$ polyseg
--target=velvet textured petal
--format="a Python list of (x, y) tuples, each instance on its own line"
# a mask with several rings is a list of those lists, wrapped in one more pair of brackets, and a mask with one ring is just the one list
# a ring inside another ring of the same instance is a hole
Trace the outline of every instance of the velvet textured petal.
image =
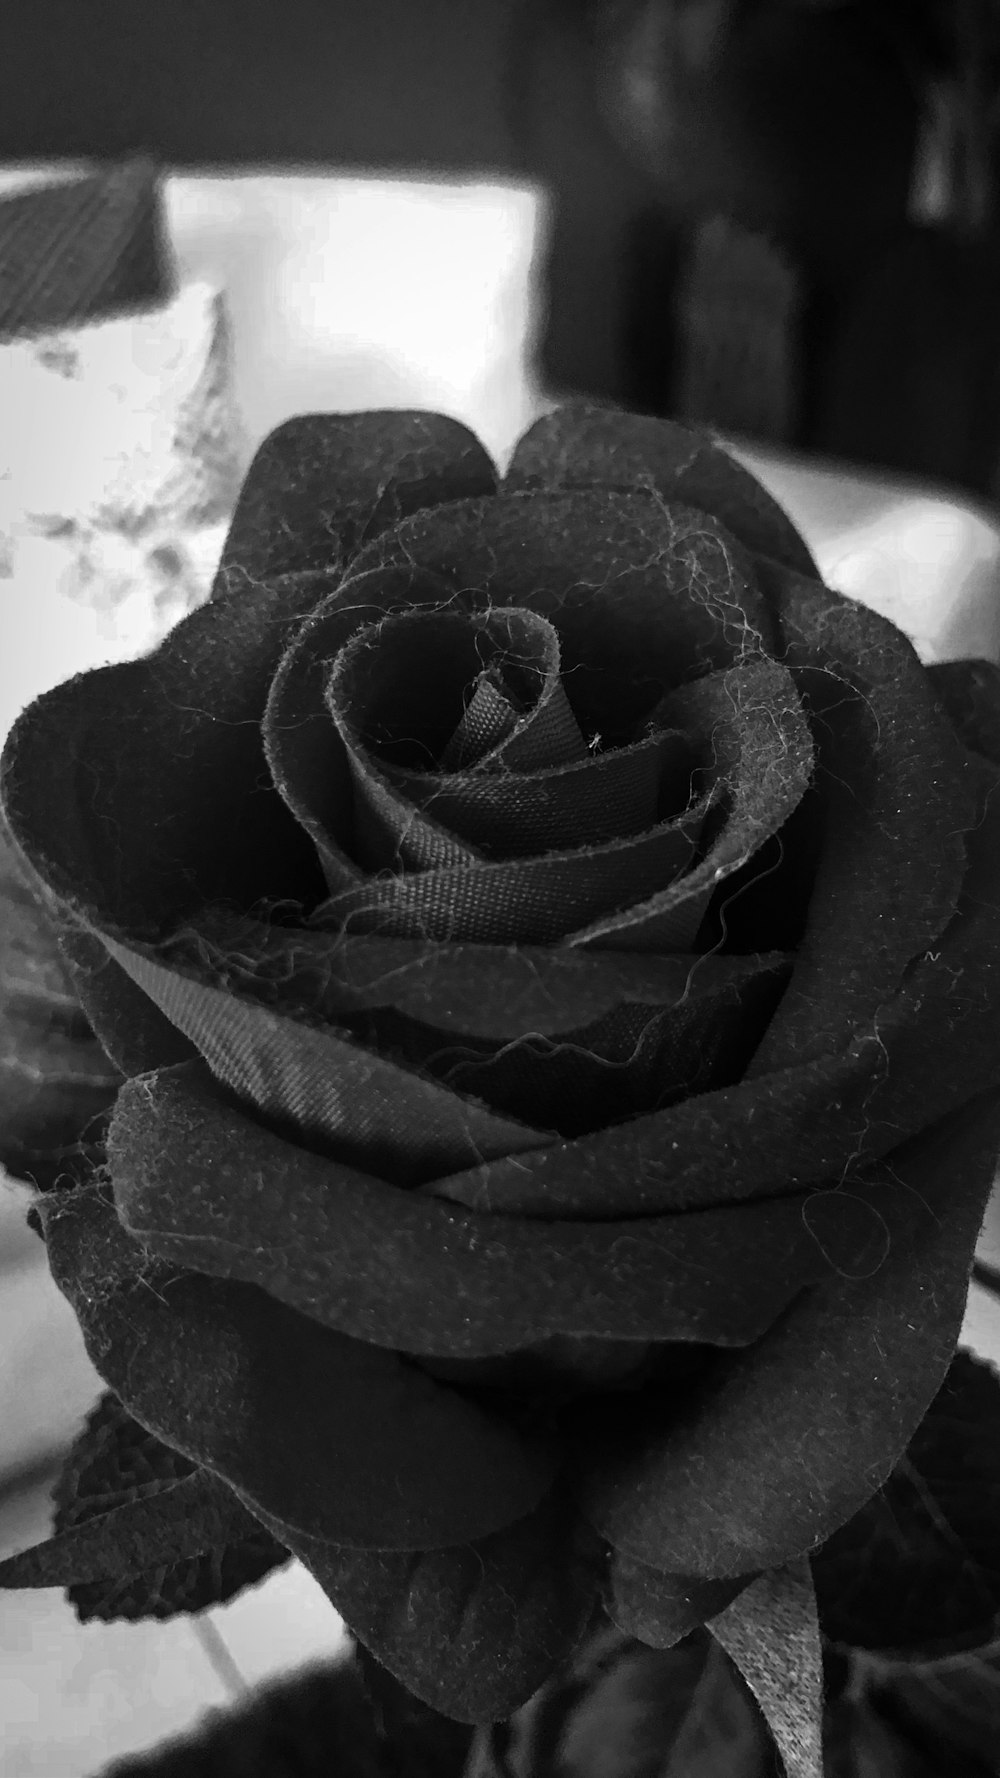
[(888, 620), (820, 584), (769, 563), (760, 568), (781, 619), (785, 663), (797, 677), (811, 711), (826, 814), (821, 862), (812, 890), (805, 933), (790, 988), (749, 1072), (753, 1077), (842, 1048), (857, 1030), (877, 1021), (881, 1007), (899, 988), (907, 966), (935, 942), (955, 910), (966, 869), (965, 839), (977, 818), (975, 791), (965, 753), (911, 644)]
[(428, 1552), (350, 1551), (290, 1533), (290, 1547), (321, 1585), (353, 1633), (408, 1690), (441, 1713), (464, 1723), (506, 1720), (569, 1660), (588, 1625), (596, 1599), (596, 1552), (562, 1495), (554, 1491), (528, 1516), (484, 1539)]
[(752, 1068), (741, 1082), (610, 1129), (470, 1170), (447, 1181), (448, 1196), (471, 1206), (534, 1215), (629, 1215), (767, 1196), (837, 1175), (850, 1183), (860, 1163), (890, 1153), (905, 1132), (915, 1133), (991, 1087), (1000, 1079), (1000, 773), (986, 761), (967, 755), (964, 778), (975, 799), (976, 819), (965, 837), (966, 873), (953, 916), (939, 937), (905, 972), (901, 988), (839, 1054), (757, 1076)]
[(779, 832), (799, 805), (808, 788), (813, 770), (813, 749), (808, 726), (786, 670), (771, 661), (751, 661), (742, 667), (707, 676), (668, 695), (661, 707), (664, 720), (691, 734), (697, 748), (706, 747), (710, 763), (706, 774), (711, 798), (720, 794), (725, 806), (715, 836), (693, 868), (647, 897), (639, 881), (628, 905), (608, 916), (578, 924), (569, 941), (575, 945), (643, 951), (677, 949), (676, 922), (689, 905), (703, 913), (714, 890)]
[(53, 1277), (77, 1314), (91, 1360), (134, 1418), (162, 1440), (223, 1479), (252, 1512), (259, 1506), (283, 1525), (350, 1546), (404, 1549), (432, 1548), (487, 1535), (533, 1510), (550, 1485), (555, 1455), (400, 1358), (325, 1329), (254, 1289), (155, 1265), (124, 1230), (100, 1181), (54, 1201), (49, 1194), (39, 1204)]
[(239, 1541), (256, 1523), (231, 1490), (206, 1470), (197, 1469), (184, 1478), (88, 1518), (44, 1541), (0, 1562), (0, 1588), (64, 1587), (101, 1582), (111, 1574), (121, 1578), (141, 1575), (159, 1566), (171, 1566)]
[(337, 576), (360, 545), (411, 512), (443, 502), (493, 493), (496, 486), (496, 468), (478, 439), (458, 421), (431, 411), (390, 411), (296, 416), (281, 425), (262, 442), (248, 471), (230, 527), (216, 582), (216, 596), (288, 572), (318, 571)]
[(651, 1648), (670, 1648), (727, 1606), (753, 1580), (753, 1576), (712, 1580), (664, 1572), (627, 1556), (618, 1550), (611, 1550), (608, 1570), (606, 1607), (613, 1622), (626, 1634)]
[(415, 1354), (450, 1356), (505, 1353), (557, 1333), (742, 1346), (759, 1338), (809, 1280), (826, 1280), (834, 1267), (848, 1273), (875, 1268), (901, 1213), (892, 1183), (840, 1195), (815, 1193), (698, 1213), (614, 1222), (541, 1222), (469, 1212), (423, 1193), (406, 1192), (289, 1142), (218, 1099), (203, 1069), (189, 1065), (125, 1085), (107, 1143), (116, 1204), (131, 1236), (158, 1257), (256, 1285), (298, 1310), (354, 1337)]
[(60, 1150), (75, 1143), (111, 1104), (119, 1084), (119, 1075), (100, 1046), (73, 992), (51, 919), (32, 890), (5, 832), (0, 825), (0, 1165), (45, 1184), (60, 1167)]
[[(887, 1478), (936, 1394), (954, 1352), (963, 1316), (974, 1248), (995, 1173), (1000, 1134), (1000, 1100), (993, 1091), (895, 1151), (882, 1173), (898, 1198), (881, 1261), (865, 1275), (835, 1276), (804, 1291), (764, 1338), (743, 1353), (721, 1357), (706, 1388), (684, 1406), (654, 1391), (630, 1430), (618, 1421), (612, 1443), (591, 1402), (579, 1446), (580, 1500), (594, 1527), (616, 1547), (640, 1561), (707, 1578), (734, 1577), (784, 1563), (816, 1546), (853, 1515)], [(826, 1194), (829, 1202), (849, 1202), (852, 1192)]]
[(171, 932), (208, 901), (248, 907), (258, 900), (302, 900), (322, 893), (322, 881), (309, 843), (268, 784), (258, 725), (284, 641), (326, 586), (321, 581), (294, 577), (210, 602), (181, 622), (150, 657), (78, 675), (37, 700), (16, 720), (4, 751), (0, 787), (14, 839), (40, 877), (71, 914), (98, 930), (153, 939)]
[[(290, 1559), (288, 1550), (278, 1544), (225, 1484), (137, 1425), (110, 1389), (99, 1398), (62, 1462), (52, 1493), (56, 1509), (52, 1528), (54, 1539), (78, 1527), (92, 1527), (100, 1542), (107, 1515), (114, 1509), (156, 1500), (160, 1513), (149, 1521), (149, 1537), (125, 1563), (129, 1533), (123, 1539), (124, 1551), (111, 1539), (106, 1540), (106, 1564), (94, 1580), (67, 1578), (67, 1597), (79, 1622), (160, 1620), (223, 1603)], [(210, 1507), (213, 1493), (217, 1501), (212, 1540), (193, 1553), (158, 1560), (157, 1551), (169, 1550), (172, 1535), (180, 1551), (190, 1547), (195, 1504), (200, 1497)], [(175, 1484), (196, 1475), (202, 1482), (205, 1494), (176, 1493)]]
[(811, 1557), (824, 1636), (844, 1648), (863, 1648), (879, 1653), (889, 1662), (937, 1663), (964, 1652), (983, 1649), (998, 1640), (1000, 1600), (1000, 1368), (960, 1348), (935, 1399), (885, 1486)]
[(782, 508), (754, 478), (708, 435), (668, 420), (582, 403), (569, 403), (541, 418), (518, 440), (502, 485), (503, 492), (598, 486), (624, 488), (650, 488), (666, 501), (696, 508), (718, 520), (750, 550), (804, 574), (820, 576), (806, 544)]

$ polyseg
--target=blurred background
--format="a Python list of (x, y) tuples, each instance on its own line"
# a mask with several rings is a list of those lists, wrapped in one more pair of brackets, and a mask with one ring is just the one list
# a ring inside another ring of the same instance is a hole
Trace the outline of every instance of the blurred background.
[(138, 8), (129, 0), (8, 0), (0, 78), (0, 161), (46, 161), (147, 152), (170, 167), (340, 167), (543, 183), (555, 206), (542, 277), (546, 312), (539, 359), (546, 381), (804, 449), (950, 481), (983, 495), (996, 492), (998, 447), (996, 103), (1000, 25), (994, 0), (475, 0), (369, 0), (363, 5), (316, 0), (220, 0)]
[[(260, 439), (289, 415), (307, 410), (429, 406), (466, 421), (502, 464), (520, 432), (564, 395), (580, 395), (711, 427), (788, 507), (831, 584), (891, 616), (927, 661), (1000, 656), (1000, 296), (997, 183), (1000, 6), (993, 0), (300, 0), (166, 0), (6, 0), (0, 60), (0, 741), (27, 700), (71, 673), (146, 649), (208, 591), (241, 476)], [(336, 1651), (340, 1621), (311, 1579), (294, 1563), (227, 1606), (162, 1622), (80, 1624), (60, 1592), (0, 1593), (0, 1778), (84, 1778), (157, 1743), (264, 1680)], [(0, 1553), (46, 1536), (60, 1458), (103, 1388), (25, 1218), (26, 1188), (0, 1177)], [(114, 1088), (48, 976), (24, 998), (46, 1055), (56, 1039), (97, 1105)], [(0, 1032), (0, 1104), (24, 1106), (22, 1166), (46, 1176), (31, 1120), (22, 1024), (15, 1051)], [(974, 1286), (962, 1339), (1000, 1361), (1000, 1307)], [(23, 985), (22, 936), (0, 932), (0, 967)], [(1000, 1200), (995, 1198), (979, 1257), (1000, 1265)]]

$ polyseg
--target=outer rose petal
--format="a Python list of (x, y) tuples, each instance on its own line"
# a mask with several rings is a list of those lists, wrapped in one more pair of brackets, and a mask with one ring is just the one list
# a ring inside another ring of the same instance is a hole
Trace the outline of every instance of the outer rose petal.
[(808, 1282), (827, 1279), (831, 1270), (868, 1275), (907, 1216), (908, 1200), (890, 1182), (846, 1194), (816, 1192), (699, 1212), (611, 1221), (543, 1221), (470, 1212), (423, 1193), (408, 1192), (279, 1136), (221, 1099), (203, 1069), (194, 1064), (124, 1086), (107, 1146), (116, 1203), (125, 1226), (143, 1246), (160, 1257), (256, 1284), (303, 1313), (361, 1339), (427, 1356), (474, 1356), (519, 1350), (553, 1334), (742, 1345), (758, 1339)]
[(124, 1231), (99, 1181), (55, 1199), (48, 1193), (39, 1203), (53, 1277), (74, 1308), (94, 1365), (136, 1421), (184, 1455), (222, 1477), (248, 1506), (310, 1536), (358, 1547), (417, 1550), (489, 1535), (534, 1509), (552, 1482), (555, 1455), (540, 1437), (528, 1438), (402, 1358), (323, 1328), (256, 1290), (156, 1265)]
[(649, 487), (665, 500), (701, 510), (721, 522), (747, 548), (799, 572), (819, 578), (819, 572), (809, 550), (785, 512), (752, 475), (737, 463), (710, 436), (665, 419), (623, 412), (582, 402), (568, 404), (539, 419), (518, 441), (502, 484), (503, 493), (593, 486), (634, 489)]
[(966, 868), (965, 838), (976, 822), (975, 790), (962, 745), (944, 714), (932, 684), (908, 640), (888, 620), (807, 578), (762, 562), (760, 572), (778, 611), (785, 644), (782, 659), (798, 678), (813, 711), (827, 826), (804, 936), (790, 987), (749, 1072), (752, 1076), (840, 1049), (858, 1029), (877, 1019), (881, 1007), (899, 988), (906, 966), (935, 941), (954, 913)]
[(910, 1209), (898, 1220), (884, 1261), (864, 1278), (836, 1278), (809, 1289), (753, 1348), (720, 1361), (716, 1375), (679, 1414), (675, 1400), (650, 1395), (645, 1421), (603, 1428), (591, 1402), (578, 1444), (581, 1504), (596, 1529), (627, 1554), (652, 1565), (706, 1578), (735, 1577), (783, 1563), (819, 1544), (865, 1503), (887, 1477), (937, 1392), (954, 1352), (963, 1316), (972, 1258), (1000, 1147), (1000, 1097), (993, 1091), (895, 1151), (888, 1172)]
[(409, 513), (438, 503), (495, 492), (497, 469), (476, 436), (458, 421), (433, 412), (393, 410), (341, 415), (325, 413), (294, 417), (277, 428), (261, 443), (244, 481), (223, 552), (216, 587), (216, 595), (294, 571), (339, 574), (361, 545)]
[(555, 1490), (529, 1515), (477, 1542), (417, 1553), (380, 1550), (348, 1550), (288, 1532), (287, 1543), (327, 1593), (354, 1635), (412, 1692), (441, 1713), (465, 1722), (489, 1722), (507, 1719), (570, 1658), (591, 1617), (597, 1594), (595, 1573), (603, 1547), (580, 1522), (559, 1488)]
[[(16, 843), (71, 917), (112, 932), (155, 937), (175, 928), (204, 903), (320, 899), (323, 885), (310, 844), (268, 785), (259, 725), (277, 663), (294, 627), (329, 589), (329, 573), (296, 573), (263, 584), (258, 571), (295, 542), (295, 525), (319, 514), (326, 568), (341, 567), (363, 539), (432, 502), (490, 493), (496, 484), (493, 466), (469, 430), (442, 415), (393, 413), (328, 416), (290, 422), (263, 444), (248, 476), (223, 560), (217, 597), (178, 625), (149, 658), (82, 675), (39, 699), (17, 720), (4, 752), (0, 789)], [(77, 990), (114, 1059), (127, 1069), (135, 1062), (121, 1019), (106, 1016), (108, 960), (84, 942), (71, 950)], [(148, 1065), (156, 1021), (144, 1037), (138, 1066)], [(90, 993), (95, 968), (106, 974), (97, 992)]]
[(86, 1129), (113, 1101), (120, 1079), (94, 1035), (72, 992), (51, 920), (29, 886), (4, 829), (0, 825), (0, 1164), (47, 1184), (53, 1169), (58, 1171), (60, 1150), (77, 1142)]

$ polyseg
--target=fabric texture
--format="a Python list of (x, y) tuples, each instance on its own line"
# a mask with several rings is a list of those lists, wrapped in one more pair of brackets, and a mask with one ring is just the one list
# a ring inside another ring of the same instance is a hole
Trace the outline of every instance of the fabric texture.
[(169, 293), (171, 277), (164, 236), (158, 169), (153, 162), (140, 156), (81, 178), (33, 185), (0, 200), (0, 340), (51, 331), (159, 301)]
[[(365, 1649), (429, 1707), (466, 1724), (508, 1717), (568, 1661), (596, 1612), (662, 1649), (720, 1616), (798, 1774), (817, 1774), (817, 1635), (807, 1557), (868, 1502), (906, 1450), (951, 1364), (1000, 1141), (1000, 803), (989, 721), (999, 677), (975, 662), (936, 677), (893, 624), (824, 587), (788, 518), (711, 440), (678, 425), (584, 405), (548, 414), (519, 443), (503, 480), (467, 428), (428, 412), (304, 416), (264, 441), (241, 492), (212, 596), (145, 659), (83, 675), (36, 701), (14, 725), (0, 779), (10, 830), (55, 920), (80, 1001), (124, 1080), (98, 1167), (34, 1204), (51, 1265), (107, 1387), (145, 1431), (226, 1487), (277, 1543), (308, 1565)], [(139, 1583), (152, 1503), (142, 1499), (122, 1554)], [(801, 1678), (791, 1716), (778, 1708), (784, 1670)]]

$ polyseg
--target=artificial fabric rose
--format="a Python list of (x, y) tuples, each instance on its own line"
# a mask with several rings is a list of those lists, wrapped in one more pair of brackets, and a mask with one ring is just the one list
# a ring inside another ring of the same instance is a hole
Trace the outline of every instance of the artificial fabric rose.
[(520, 440), (504, 480), (465, 427), (430, 413), (300, 418), (266, 440), (247, 478), (213, 597), (146, 659), (79, 676), (28, 708), (3, 755), (3, 800), (12, 831), (60, 918), (82, 1005), (126, 1082), (109, 1132), (106, 1173), (39, 1202), (54, 1277), (75, 1307), (94, 1363), (129, 1413), (306, 1562), (355, 1633), (417, 1696), (465, 1722), (506, 1716), (567, 1659), (601, 1605), (626, 1632), (661, 1648), (755, 1592), (754, 1577), (789, 1572), (874, 1495), (919, 1425), (952, 1359), (1000, 1137), (1000, 803), (997, 768), (961, 739), (945, 708), (974, 683), (972, 668), (935, 680), (892, 624), (825, 588), (801, 539), (761, 487), (711, 442), (668, 422), (575, 406), (544, 417)]

